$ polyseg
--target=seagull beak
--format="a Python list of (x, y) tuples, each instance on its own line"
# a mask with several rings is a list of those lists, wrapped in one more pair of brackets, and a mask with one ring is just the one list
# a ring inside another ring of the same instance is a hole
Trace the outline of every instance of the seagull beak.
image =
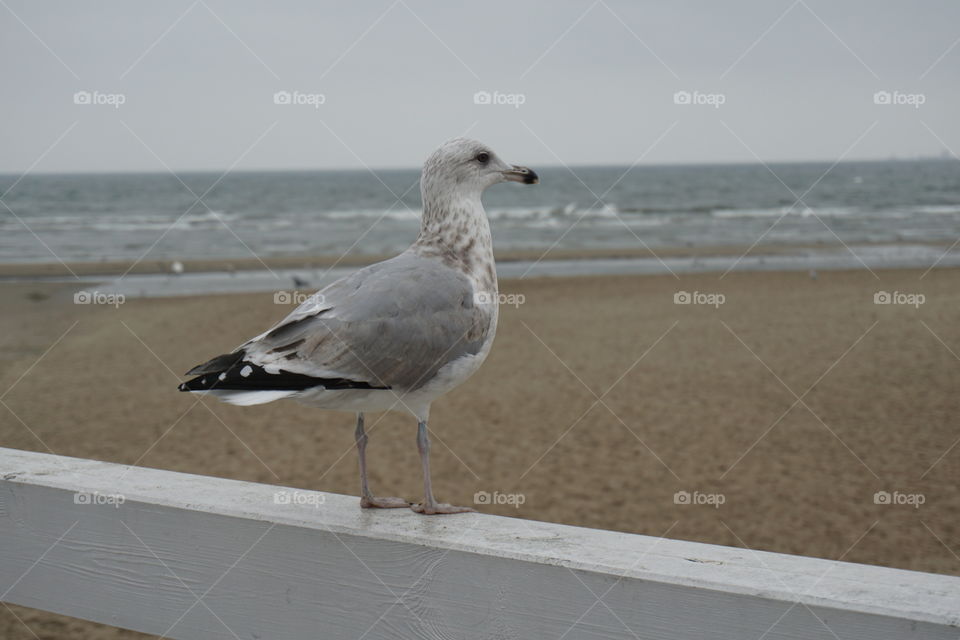
[(507, 181), (519, 182), (525, 184), (536, 184), (540, 181), (538, 175), (532, 170), (526, 167), (514, 165), (510, 169), (502, 172), (503, 179)]

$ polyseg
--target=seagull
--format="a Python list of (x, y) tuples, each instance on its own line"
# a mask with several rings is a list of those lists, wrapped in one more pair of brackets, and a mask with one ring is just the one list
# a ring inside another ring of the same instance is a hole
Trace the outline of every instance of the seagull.
[[(355, 444), (358, 451), (362, 508), (408, 507), (420, 514), (464, 513), (474, 509), (437, 502), (432, 491), (429, 461), (428, 419), (432, 402), (468, 379), (481, 365), (491, 350), (497, 326), (499, 293), (489, 223), (480, 198), (485, 189), (500, 182), (539, 183), (538, 174), (526, 167), (507, 164), (484, 143), (457, 137), (444, 143), (426, 159), (420, 181), (423, 206), (420, 231), (414, 244), (394, 258), (366, 267), (314, 293), (278, 324), (230, 352), (192, 368), (186, 375), (195, 377), (179, 386), (180, 391), (207, 394), (234, 405), (254, 405), (288, 398), (318, 408), (356, 412)], [(365, 411), (406, 411), (418, 421), (417, 440), (424, 482), (424, 502), (412, 505), (402, 498), (373, 496), (367, 481)]]
[(302, 278), (297, 275), (292, 275), (291, 277), (294, 286), (299, 289), (305, 288), (309, 286), (309, 281)]

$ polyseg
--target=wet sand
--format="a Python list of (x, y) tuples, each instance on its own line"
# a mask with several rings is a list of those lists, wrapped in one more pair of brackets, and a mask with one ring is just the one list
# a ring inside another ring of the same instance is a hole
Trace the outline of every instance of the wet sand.
[[(328, 268), (334, 265), (344, 267), (360, 267), (392, 257), (392, 255), (370, 255), (347, 254), (339, 256), (324, 255), (196, 259), (180, 261), (185, 273), (226, 272), (270, 269), (275, 270)], [(145, 259), (140, 261), (63, 262), (0, 263), (0, 278), (70, 278), (77, 276), (113, 276), (130, 273), (139, 274), (171, 273), (173, 261)], [(658, 247), (654, 251), (661, 258), (692, 257), (784, 255), (829, 249), (846, 249), (841, 244), (792, 244), (787, 245)], [(567, 249), (498, 251), (495, 256), (498, 262), (543, 260), (547, 254), (550, 260), (581, 260), (611, 258), (648, 258), (652, 255), (650, 250), (641, 247), (616, 249)], [(946, 250), (950, 246), (944, 243), (913, 242), (900, 244), (914, 246), (926, 246)], [(895, 247), (897, 243), (858, 244), (858, 246)]]

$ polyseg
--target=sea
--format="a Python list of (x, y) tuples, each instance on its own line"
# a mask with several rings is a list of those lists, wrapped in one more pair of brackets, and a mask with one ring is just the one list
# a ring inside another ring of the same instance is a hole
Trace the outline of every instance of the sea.
[[(791, 245), (835, 245), (952, 243), (960, 237), (960, 161), (953, 159), (899, 161), (681, 166), (537, 167), (542, 182), (534, 187), (503, 183), (488, 190), (484, 197), (497, 250), (598, 249)], [(0, 175), (0, 234), (0, 262), (92, 262), (126, 260), (172, 261), (205, 258), (390, 254), (404, 250), (416, 238), (420, 208), (419, 169), (203, 173), (29, 174), (24, 176)]]

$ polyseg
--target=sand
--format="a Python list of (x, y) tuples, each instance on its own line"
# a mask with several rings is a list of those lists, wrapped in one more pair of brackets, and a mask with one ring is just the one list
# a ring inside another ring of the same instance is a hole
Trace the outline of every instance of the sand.
[[(560, 278), (501, 282), (502, 292), (524, 295), (523, 305), (503, 307), (496, 344), (488, 361), (472, 380), (435, 404), (432, 412), (434, 485), (440, 500), (471, 504), (476, 491), (523, 494), (523, 506), (482, 506), (485, 512), (688, 540), (960, 575), (960, 429), (960, 270), (942, 269), (920, 278), (922, 271), (821, 272), (815, 281), (805, 273), (752, 273), (727, 275)], [(358, 483), (350, 414), (318, 411), (287, 402), (242, 409), (209, 401), (206, 408), (174, 389), (184, 370), (243, 341), (282, 317), (290, 308), (274, 305), (271, 293), (128, 301), (119, 308), (71, 305), (73, 289), (62, 285), (0, 284), (0, 389), (10, 389), (0, 406), (0, 446), (18, 448), (356, 495)], [(420, 480), (412, 419), (400, 414), (368, 415), (372, 488), (379, 493), (419, 499)], [(0, 609), (2, 638), (133, 638), (141, 635), (12, 606), (32, 634), (8, 610)], [(925, 294), (920, 307), (873, 304), (879, 290)], [(726, 296), (721, 306), (673, 304), (680, 290)], [(876, 491), (924, 496), (920, 507), (874, 504)], [(677, 491), (720, 505), (675, 504)]]
[[(251, 270), (316, 269), (334, 266), (347, 267), (360, 267), (392, 257), (392, 255), (368, 255), (349, 253), (341, 255), (313, 255), (191, 259), (180, 261), (186, 273), (221, 271), (239, 272)], [(173, 260), (136, 260), (85, 262), (42, 262), (0, 263), (0, 278), (42, 278), (59, 279), (83, 276), (171, 273)], [(843, 245), (833, 243), (745, 246), (699, 246), (655, 247), (656, 255), (661, 258), (711, 257), (724, 256), (738, 257), (748, 253), (752, 256), (802, 255), (812, 251), (843, 250)], [(496, 251), (497, 263), (513, 261), (572, 260), (631, 258), (651, 258), (650, 250), (642, 247), (575, 249), (552, 248), (547, 251), (537, 249)], [(911, 242), (909, 246), (925, 246), (949, 252), (954, 246), (939, 242)], [(890, 243), (858, 243), (858, 247), (891, 247)]]

